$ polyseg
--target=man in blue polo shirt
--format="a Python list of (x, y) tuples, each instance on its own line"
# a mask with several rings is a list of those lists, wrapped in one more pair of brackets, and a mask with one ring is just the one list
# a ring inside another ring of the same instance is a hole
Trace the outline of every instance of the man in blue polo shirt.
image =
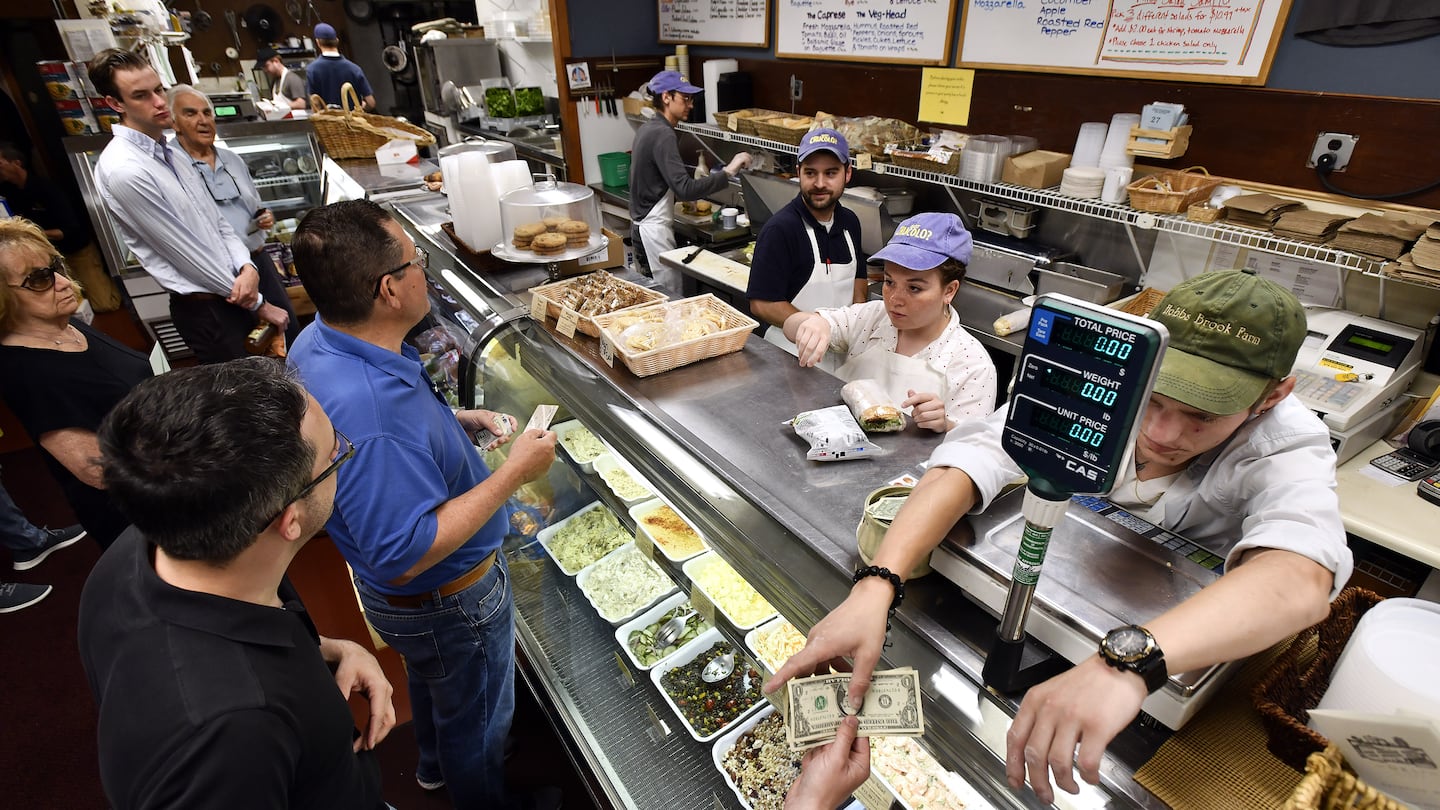
[(798, 156), (799, 195), (766, 222), (756, 243), (747, 293), (753, 315), (776, 328), (766, 329), (765, 339), (797, 355), (796, 345), (784, 337), (782, 328), (786, 318), (800, 311), (813, 311), (820, 308), (838, 308), (867, 300), (865, 260), (856, 247), (861, 243), (861, 229), (858, 217), (839, 203), (851, 175), (847, 140), (835, 129), (823, 128), (808, 132), (800, 146)]
[(513, 605), (501, 543), (509, 529), (508, 500), (520, 486), (545, 474), (554, 458), (554, 433), (535, 429), (517, 435), (504, 465), (489, 471), (468, 436), (483, 428), (502, 435), (490, 411), (453, 412), (433, 389), (417, 352), (404, 338), (430, 311), (425, 255), (385, 211), (371, 201), (355, 200), (314, 209), (302, 221), (291, 242), (297, 268), (318, 310), (318, 319), (301, 333), (288, 357), (335, 424), (355, 445), (355, 459), (339, 474), (334, 511), (326, 529), (355, 572), (355, 584), (371, 626), (405, 659), (419, 753), (416, 779), (426, 790), (447, 786), (456, 808), (507, 807), (502, 755), (513, 712)]
[(349, 83), (353, 85), (365, 111), (372, 111), (377, 106), (372, 89), (362, 69), (357, 65), (340, 54), (338, 34), (333, 26), (327, 23), (318, 23), (314, 29), (314, 36), (321, 54), (306, 67), (306, 78), (308, 93), (320, 96), (327, 105), (341, 105), (341, 92), (344, 84)]

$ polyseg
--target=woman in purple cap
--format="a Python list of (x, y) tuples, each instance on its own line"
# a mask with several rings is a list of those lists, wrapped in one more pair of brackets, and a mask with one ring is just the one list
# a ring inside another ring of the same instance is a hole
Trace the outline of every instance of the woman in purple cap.
[(986, 416), (994, 409), (998, 373), (983, 346), (963, 328), (951, 303), (963, 278), (972, 250), (972, 238), (959, 217), (944, 213), (923, 213), (902, 222), (887, 245), (871, 259), (884, 261), (883, 301), (871, 301), (840, 308), (794, 313), (784, 323), (785, 337), (798, 345), (801, 366), (815, 366), (829, 349), (848, 358), (836, 373), (843, 380), (872, 379), (923, 428), (943, 433), (965, 418)]

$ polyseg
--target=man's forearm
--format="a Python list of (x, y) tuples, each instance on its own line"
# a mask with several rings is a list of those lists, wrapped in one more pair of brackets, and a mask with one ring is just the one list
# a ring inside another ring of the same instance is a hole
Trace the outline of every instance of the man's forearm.
[(1165, 655), (1168, 670), (1173, 674), (1252, 655), (1325, 618), (1334, 575), (1328, 569), (1296, 553), (1275, 549), (1253, 550), (1218, 580), (1173, 609), (1146, 623)]
[(749, 303), (752, 314), (773, 326), (783, 328), (786, 318), (800, 311), (788, 301), (771, 301), (756, 299), (751, 299)]
[(437, 525), (436, 536), (431, 546), (416, 564), (399, 577), (392, 580), (392, 584), (403, 585), (443, 560), (463, 545), (487, 522), (496, 514), (523, 483), (501, 465), (487, 479), (463, 494), (444, 503), (436, 511)]

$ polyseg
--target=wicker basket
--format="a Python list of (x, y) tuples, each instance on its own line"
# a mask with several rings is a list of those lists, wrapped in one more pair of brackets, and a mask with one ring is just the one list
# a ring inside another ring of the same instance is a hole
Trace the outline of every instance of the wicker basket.
[(1179, 171), (1165, 171), (1136, 180), (1127, 186), (1130, 206), (1142, 211), (1172, 214), (1186, 210), (1190, 205), (1209, 198), (1214, 189), (1221, 184), (1222, 180), (1210, 176), (1207, 170), (1202, 167), (1193, 167)]
[(1140, 317), (1148, 317), (1166, 294), (1164, 291), (1153, 288), (1145, 288), (1138, 293), (1111, 303), (1106, 306)]
[(799, 145), (805, 136), (814, 126), (813, 119), (806, 117), (779, 117), (770, 119), (758, 118), (753, 121), (757, 136), (763, 138), (795, 146)]
[(1283, 805), (1284, 810), (1329, 810), (1333, 808), (1363, 808), (1367, 810), (1406, 810), (1406, 806), (1375, 789), (1344, 768), (1343, 758), (1334, 745), (1327, 745), (1322, 751), (1311, 754), (1306, 761), (1305, 775)]
[[(711, 293), (665, 304), (634, 308), (625, 313), (613, 313), (594, 317), (604, 333), (603, 342), (611, 347), (615, 356), (636, 376), (644, 377), (671, 370), (683, 365), (741, 350), (758, 323), (718, 299)], [(716, 317), (720, 323), (720, 330), (707, 335), (646, 351), (636, 351), (629, 348), (620, 340), (616, 321), (624, 315), (635, 315), (681, 305), (698, 308), (700, 314)], [(606, 350), (602, 345), (602, 356)]]
[(1223, 208), (1209, 206), (1208, 204), (1203, 202), (1191, 204), (1186, 211), (1186, 216), (1189, 220), (1207, 223), (1212, 223), (1218, 221), (1222, 216), (1224, 212)]
[[(580, 282), (580, 277), (576, 277), (535, 287), (530, 290), (532, 297), (543, 297), (547, 303), (546, 316), (558, 320), (563, 308), (557, 303), (565, 289)], [(619, 312), (648, 306), (668, 300), (668, 296), (662, 292), (644, 287), (616, 277), (615, 282), (622, 287), (634, 291), (643, 301), (614, 311)], [(577, 321), (577, 331), (592, 337), (599, 337), (600, 329), (595, 319), (604, 315), (589, 316), (584, 314)]]
[(1268, 749), (1279, 759), (1297, 770), (1304, 771), (1309, 756), (1326, 748), (1328, 740), (1306, 725), (1309, 709), (1317, 705), (1328, 686), (1335, 665), (1360, 618), (1383, 598), (1374, 592), (1356, 587), (1345, 589), (1331, 605), (1329, 616), (1323, 621), (1297, 634), (1277, 660), (1275, 666), (1257, 681), (1251, 696), (1268, 734)]
[(913, 144), (898, 146), (889, 153), (890, 161), (898, 166), (923, 171), (953, 175), (958, 173), (961, 157), (961, 151), (957, 149), (951, 152), (947, 161), (942, 163), (933, 158), (927, 148)]
[(374, 157), (376, 150), (391, 140), (413, 140), (419, 148), (434, 145), (436, 141), (434, 135), (424, 129), (392, 117), (362, 112), (361, 102), (353, 86), (347, 82), (341, 89), (343, 110), (328, 110), (319, 95), (311, 95), (312, 112), (310, 118), (316, 135), (328, 156), (337, 160)]
[[(715, 113), (717, 125), (723, 129), (739, 132), (743, 134), (756, 135), (755, 118), (770, 119), (776, 117), (785, 117), (783, 113), (760, 108), (747, 108), (732, 111)], [(735, 119), (732, 124), (731, 118)]]

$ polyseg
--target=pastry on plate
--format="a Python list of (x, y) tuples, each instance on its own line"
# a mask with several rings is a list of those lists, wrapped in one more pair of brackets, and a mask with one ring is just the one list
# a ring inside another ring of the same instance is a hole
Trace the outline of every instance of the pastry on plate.
[(570, 221), (568, 217), (560, 216), (553, 216), (551, 217), (545, 217), (542, 221), (545, 226), (547, 231), (552, 232), (556, 232), (563, 223)]
[(530, 245), (530, 249), (540, 255), (555, 255), (565, 251), (567, 244), (566, 238), (563, 234), (546, 232), (535, 236)]
[(587, 244), (590, 236), (590, 227), (587, 222), (580, 220), (567, 220), (558, 226), (557, 231), (566, 236), (568, 246), (573, 247), (579, 247)]
[(546, 233), (546, 227), (541, 223), (531, 223), (517, 226), (513, 232), (512, 244), (517, 248), (522, 249), (530, 249), (532, 240), (539, 235)]

